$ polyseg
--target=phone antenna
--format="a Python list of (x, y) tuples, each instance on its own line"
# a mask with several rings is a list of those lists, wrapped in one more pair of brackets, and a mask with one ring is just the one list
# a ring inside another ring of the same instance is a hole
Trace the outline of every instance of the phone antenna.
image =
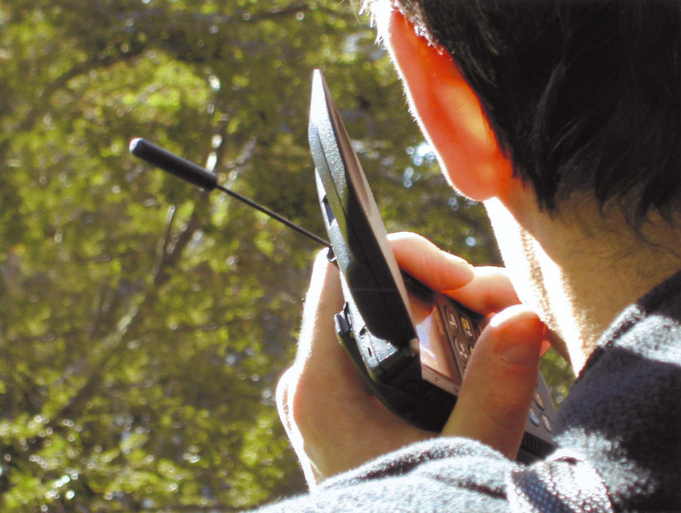
[(327, 248), (331, 246), (327, 241), (308, 231), (282, 216), (235, 192), (217, 183), (217, 176), (203, 168), (166, 150), (155, 144), (141, 138), (136, 138), (131, 140), (129, 147), (130, 153), (146, 162), (208, 191), (217, 189), (241, 201), (313, 240)]

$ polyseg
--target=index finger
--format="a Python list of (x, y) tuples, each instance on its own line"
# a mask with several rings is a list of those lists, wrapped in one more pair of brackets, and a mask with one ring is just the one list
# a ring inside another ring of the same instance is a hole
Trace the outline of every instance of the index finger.
[(474, 277), (474, 268), (463, 259), (443, 251), (427, 239), (417, 234), (409, 232), (399, 232), (388, 235), (388, 239), (399, 266), (403, 270), (432, 289), (438, 291), (457, 289), (471, 282)]
[(445, 252), (423, 237), (414, 233), (406, 232), (400, 232), (387, 235), (399, 267), (432, 289), (446, 294), (470, 308), (485, 315), (497, 312), (520, 302), (508, 276), (504, 268), (494, 267), (473, 267), (463, 259)]

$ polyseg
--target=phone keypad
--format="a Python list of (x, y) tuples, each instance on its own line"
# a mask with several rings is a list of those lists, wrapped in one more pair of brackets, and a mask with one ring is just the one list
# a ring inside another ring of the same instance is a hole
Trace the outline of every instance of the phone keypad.
[(537, 427), (543, 426), (549, 434), (552, 432), (553, 428), (552, 422), (545, 412), (546, 408), (546, 404), (544, 398), (541, 393), (539, 385), (538, 383), (534, 398), (534, 402), (530, 409), (529, 416), (530, 421)]
[[(465, 375), (475, 343), (481, 331), (471, 314), (445, 304), (441, 306), (442, 320), (444, 321), (440, 326), (440, 331), (444, 328), (443, 334), (449, 338), (449, 343), (454, 354), (454, 358), (461, 378)], [(534, 429), (530, 432), (535, 436), (540, 436), (538, 432), (551, 433), (553, 429), (552, 423), (548, 413), (547, 396), (542, 395), (542, 389), (538, 384), (528, 416), (528, 429)]]

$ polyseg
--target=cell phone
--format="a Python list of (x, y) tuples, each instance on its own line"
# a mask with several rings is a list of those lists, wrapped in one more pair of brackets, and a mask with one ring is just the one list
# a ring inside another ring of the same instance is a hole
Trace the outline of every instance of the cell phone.
[[(345, 306), (334, 318), (339, 339), (376, 396), (392, 411), (417, 427), (437, 432), (442, 430), (455, 404), (472, 350), (485, 322), (485, 317), (442, 294), (431, 289), (400, 270), (388, 242), (385, 228), (365, 175), (322, 74), (318, 70), (314, 72), (308, 137), (314, 162), (319, 201), (336, 263), (340, 270)], [(517, 460), (529, 463), (550, 453), (554, 447), (551, 435), (556, 411), (544, 379), (540, 375)]]

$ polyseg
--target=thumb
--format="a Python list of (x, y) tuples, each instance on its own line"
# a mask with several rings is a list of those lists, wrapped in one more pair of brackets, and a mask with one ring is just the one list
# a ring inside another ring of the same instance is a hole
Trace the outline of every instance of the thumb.
[(538, 381), (538, 368), (541, 344), (545, 330), (543, 325), (536, 314), (522, 305), (515, 305), (494, 316), (477, 341), (465, 374), (461, 391), (455, 408), (442, 432), (443, 436), (463, 436), (480, 441), (498, 450), (511, 459), (515, 458), (522, 439), (530, 407)]

